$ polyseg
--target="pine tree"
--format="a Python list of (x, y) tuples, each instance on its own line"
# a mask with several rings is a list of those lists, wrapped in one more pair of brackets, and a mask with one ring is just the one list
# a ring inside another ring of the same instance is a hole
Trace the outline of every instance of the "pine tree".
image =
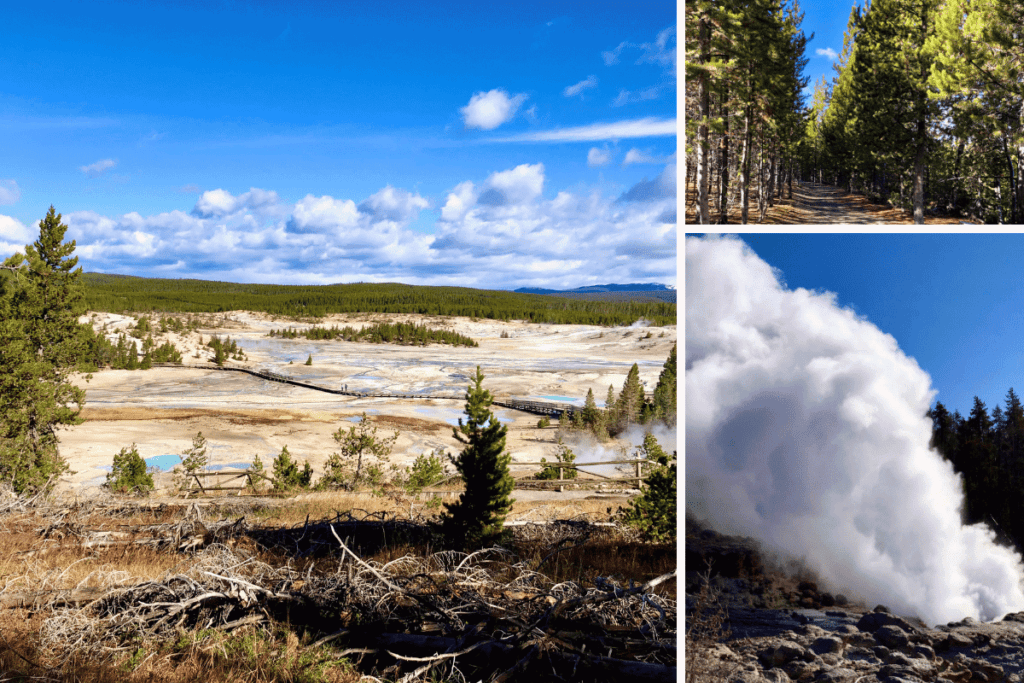
[(637, 527), (645, 537), (655, 541), (675, 540), (677, 532), (677, 470), (675, 453), (670, 458), (665, 452), (652, 434), (645, 435), (642, 447), (636, 453), (637, 457), (647, 459), (655, 465), (644, 479), (644, 492), (632, 500), (630, 506), (624, 513), (624, 520), (627, 524)]
[(676, 345), (674, 344), (668, 358), (665, 363), (652, 396), (654, 419), (661, 420), (671, 427), (675, 427), (677, 420), (677, 397), (676, 364), (677, 354)]
[(442, 531), (449, 545), (460, 548), (477, 548), (496, 542), (502, 535), (502, 524), (512, 505), (511, 493), (514, 483), (508, 468), (511, 456), (505, 452), (506, 429), (489, 410), (492, 400), (490, 393), (482, 388), (483, 375), (478, 365), (473, 383), (466, 393), (466, 423), (460, 418), (458, 427), (453, 430), (454, 438), (467, 445), (458, 457), (451, 460), (464, 481), (465, 489), (457, 502), (445, 505), (447, 511), (442, 518)]
[(286, 444), (282, 449), (281, 453), (276, 457), (273, 463), (273, 486), (275, 490), (284, 491), (297, 487), (300, 482), (300, 475), (297, 464), (292, 458)]
[(0, 278), (0, 480), (9, 482), (18, 493), (30, 492), (55, 485), (58, 477), (69, 469), (59, 452), (57, 429), (82, 422), (78, 416), (85, 399), (85, 392), (71, 384), (69, 378), (86, 348), (77, 319), (83, 309), (77, 257), (72, 257), (76, 241), (62, 242), (67, 227), (51, 206), (46, 216), (39, 224), (39, 238), (31, 245), (27, 245), (24, 256), (18, 252), (4, 261)]
[(629, 425), (636, 424), (639, 420), (643, 404), (643, 390), (640, 383), (638, 366), (635, 362), (628, 373), (615, 404), (616, 418), (614, 429), (616, 433), (625, 430)]
[(206, 468), (208, 461), (206, 445), (206, 440), (200, 430), (193, 438), (192, 445), (181, 454), (180, 458), (185, 472), (189, 474), (193, 474)]
[(154, 482), (152, 476), (148, 473), (145, 462), (138, 452), (137, 446), (133, 443), (130, 447), (124, 447), (113, 459), (111, 471), (107, 474), (105, 486), (111, 490), (121, 493), (133, 493), (140, 494), (154, 489)]
[(581, 417), (583, 424), (592, 431), (596, 429), (600, 421), (600, 412), (596, 405), (596, 403), (592, 389), (588, 389), (588, 391)]

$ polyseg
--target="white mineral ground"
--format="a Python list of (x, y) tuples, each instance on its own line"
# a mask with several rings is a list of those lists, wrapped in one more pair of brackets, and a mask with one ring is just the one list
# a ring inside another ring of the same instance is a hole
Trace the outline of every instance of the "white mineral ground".
[[(145, 371), (103, 370), (74, 381), (87, 392), (82, 424), (60, 431), (60, 451), (73, 470), (60, 485), (84, 493), (102, 484), (116, 452), (134, 442), (143, 458), (181, 454), (200, 430), (207, 440), (211, 466), (246, 467), (258, 453), (267, 469), (285, 444), (298, 461), (308, 460), (317, 474), (337, 445), (331, 435), (341, 427), (350, 428), (365, 411), (378, 427), (378, 436), (399, 432), (391, 462), (404, 467), (424, 452), (443, 447), (454, 454), (461, 449), (450, 429), (463, 414), (465, 392), (477, 364), (485, 375), (484, 386), (495, 398), (514, 397), (559, 402), (568, 396), (580, 404), (591, 388), (600, 407), (611, 383), (617, 395), (633, 362), (637, 363), (647, 392), (652, 391), (676, 338), (676, 327), (608, 327), (540, 324), (409, 315), (332, 315), (316, 324), (360, 327), (375, 321), (408, 321), (453, 330), (477, 340), (478, 349), (435, 344), (425, 347), (266, 337), (271, 329), (312, 326), (260, 313), (205, 314), (206, 326), (189, 335), (154, 334), (157, 344), (170, 339), (183, 355), (185, 364), (212, 366), (212, 350), (199, 346), (214, 334), (237, 341), (248, 360), (227, 362), (228, 366), (269, 370), (331, 388), (459, 396), (454, 400), (360, 398), (335, 395), (218, 370), (157, 368)], [(557, 428), (537, 429), (538, 415), (496, 407), (495, 414), (509, 426), (507, 449), (515, 462), (553, 458)], [(117, 333), (134, 325), (137, 317), (102, 312), (83, 316), (115, 342)], [(576, 450), (579, 461), (588, 459), (584, 447)], [(167, 486), (169, 477), (162, 476), (156, 482)], [(303, 365), (311, 353), (313, 366)]]

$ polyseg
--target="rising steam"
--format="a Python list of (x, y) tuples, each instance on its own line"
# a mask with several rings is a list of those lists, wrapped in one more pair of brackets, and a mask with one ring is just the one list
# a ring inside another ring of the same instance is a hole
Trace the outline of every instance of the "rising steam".
[(850, 310), (837, 307), (834, 294), (786, 289), (770, 266), (736, 238), (686, 239), (686, 502), (688, 510), (722, 532), (754, 536), (772, 551), (803, 560), (831, 589), (920, 618), (933, 625), (967, 617), (990, 620), (1024, 608), (1020, 556), (996, 544), (989, 528), (961, 525), (962, 495), (958, 475), (928, 446), (932, 427), (925, 414), (934, 395), (928, 375), (898, 348), (896, 340)]

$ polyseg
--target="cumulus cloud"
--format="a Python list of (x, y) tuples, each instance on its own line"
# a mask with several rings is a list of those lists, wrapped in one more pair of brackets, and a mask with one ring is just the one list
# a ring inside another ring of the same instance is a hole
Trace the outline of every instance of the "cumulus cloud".
[(0, 242), (16, 244), (23, 246), (33, 241), (37, 235), (32, 233), (29, 228), (16, 219), (10, 216), (0, 215)]
[[(433, 234), (409, 227), (432, 199), (390, 184), (359, 202), (350, 198), (308, 194), (296, 202), (283, 202), (274, 191), (253, 189), (236, 196), (222, 189), (205, 192), (193, 208), (146, 216), (134, 212), (114, 217), (86, 211), (66, 215), (70, 237), (78, 242), (76, 252), (86, 270), (141, 275), (162, 271), (175, 276), (234, 281), (321, 284), (362, 281), (500, 288), (527, 286), (570, 287), (598, 272), (611, 281), (661, 281), (673, 284), (676, 271), (676, 228), (662, 219), (675, 213), (675, 195), (620, 202), (599, 192), (561, 189), (545, 199), (548, 182), (543, 163), (525, 163), (459, 182), (445, 193)], [(0, 220), (0, 247), (11, 238), (21, 246), (29, 235), (14, 219)]]
[(0, 205), (11, 205), (17, 202), (21, 195), (21, 191), (15, 180), (11, 179), (7, 180), (0, 180)]
[(618, 198), (617, 202), (649, 202), (676, 196), (676, 165), (672, 163), (667, 165), (662, 173), (652, 180), (645, 178), (625, 192)]
[(542, 192), (544, 180), (544, 167), (542, 163), (536, 164), (522, 164), (510, 170), (494, 173), (488, 178), (486, 183), (493, 191), (500, 193), (505, 203), (521, 203), (529, 201), (539, 196)]
[(585, 90), (597, 87), (598, 81), (596, 75), (590, 75), (588, 78), (573, 85), (566, 87), (563, 91), (563, 95), (566, 97), (572, 97), (582, 93)]
[(588, 151), (587, 162), (589, 167), (597, 167), (604, 166), (610, 163), (611, 159), (611, 151), (606, 148), (602, 148), (593, 147)]
[(277, 204), (279, 200), (277, 193), (256, 188), (252, 188), (247, 192), (236, 197), (222, 189), (211, 190), (203, 193), (193, 208), (193, 213), (201, 217), (222, 216), (235, 213), (243, 209), (259, 209)]
[(511, 119), (524, 101), (528, 99), (528, 95), (521, 93), (511, 97), (504, 89), (496, 89), (486, 92), (477, 92), (472, 96), (468, 105), (460, 109), (466, 128), (477, 128), (485, 130), (492, 130)]
[(819, 48), (815, 50), (818, 56), (823, 56), (828, 58), (834, 60), (838, 57), (838, 53), (831, 48)]
[(296, 232), (335, 232), (342, 229), (354, 227), (359, 222), (359, 212), (353, 200), (337, 200), (329, 196), (315, 197), (308, 193), (303, 199), (297, 202), (292, 212), (292, 218), (288, 224), (289, 229)]
[(81, 166), (80, 169), (83, 173), (89, 177), (98, 177), (106, 171), (117, 166), (117, 161), (109, 158), (100, 160), (92, 164)]
[(386, 187), (374, 194), (358, 205), (358, 211), (370, 215), (374, 221), (388, 220), (399, 222), (404, 222), (415, 218), (421, 210), (428, 208), (430, 205), (429, 201), (417, 194), (413, 194), (406, 190), (400, 189), (387, 185)]
[(509, 137), (488, 139), (483, 142), (568, 142), (614, 140), (627, 138), (676, 136), (676, 119), (661, 119), (654, 117), (608, 123), (599, 123), (582, 126), (519, 134)]

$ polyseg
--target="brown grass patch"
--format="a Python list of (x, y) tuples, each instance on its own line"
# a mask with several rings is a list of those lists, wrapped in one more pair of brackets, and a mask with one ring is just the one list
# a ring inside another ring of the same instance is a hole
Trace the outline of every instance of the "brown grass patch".
[(294, 421), (317, 422), (333, 422), (342, 420), (350, 415), (346, 413), (330, 413), (326, 411), (305, 411), (274, 409), (245, 409), (231, 410), (213, 409), (125, 407), (112, 408), (104, 407), (84, 407), (79, 415), (86, 421), (133, 421), (156, 420), (182, 420), (204, 418), (220, 418), (233, 424), (246, 425), (263, 425)]

